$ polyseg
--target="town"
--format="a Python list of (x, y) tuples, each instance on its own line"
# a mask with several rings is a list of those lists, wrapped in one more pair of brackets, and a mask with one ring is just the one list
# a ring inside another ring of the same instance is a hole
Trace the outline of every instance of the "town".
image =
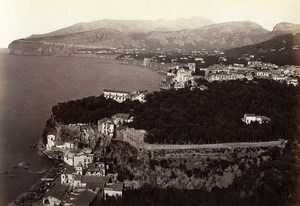
[[(32, 187), (31, 191), (17, 198), (16, 204), (21, 205), (30, 201), (45, 205), (92, 205), (110, 198), (122, 198), (124, 190), (128, 188), (139, 188), (146, 184), (154, 184), (162, 188), (177, 185), (169, 179), (160, 179), (159, 175), (152, 174), (160, 167), (167, 167), (165, 161), (174, 168), (182, 168), (184, 163), (185, 170), (192, 171), (196, 177), (199, 166), (204, 172), (213, 160), (217, 162), (234, 158), (241, 162), (248, 161), (247, 158), (261, 158), (265, 161), (269, 161), (270, 157), (260, 156), (273, 148), (284, 149), (288, 140), (282, 139), (273, 141), (251, 142), (242, 142), (195, 144), (152, 144), (146, 142), (148, 131), (141, 129), (136, 129), (130, 126), (135, 116), (129, 113), (117, 113), (109, 117), (98, 119), (97, 124), (82, 122), (65, 124), (56, 123), (54, 132), (47, 134), (46, 142), (40, 148), (46, 156), (54, 160), (59, 160), (60, 166), (49, 171), (44, 176), (37, 184)], [(204, 84), (199, 85), (199, 82), (207, 82), (239, 80), (254, 81), (258, 79), (267, 79), (294, 86), (298, 86), (298, 79), (300, 72), (300, 66), (280, 66), (259, 61), (248, 61), (247, 65), (235, 63), (233, 65), (215, 64), (206, 68), (198, 68), (196, 62), (178, 63), (176, 59), (171, 59), (171, 63), (164, 70), (167, 78), (161, 82), (161, 90), (177, 90), (187, 88), (191, 91), (197, 88), (201, 91), (210, 89)], [(129, 178), (116, 168), (111, 159), (107, 157), (107, 149), (117, 142), (124, 142), (126, 149), (130, 148), (135, 151), (131, 161), (140, 163), (135, 167), (127, 165), (126, 170), (140, 175)], [(102, 94), (105, 99), (113, 100), (119, 103), (130, 101), (136, 101), (142, 104), (146, 102), (147, 90), (133, 91), (126, 91), (105, 89)], [(267, 124), (274, 120), (262, 114), (249, 114), (246, 110), (240, 121), (247, 125), (256, 124)], [(158, 62), (152, 58), (144, 58), (141, 66), (151, 67), (153, 61)], [(130, 57), (126, 56), (121, 59), (117, 59), (119, 63), (129, 62)], [(204, 63), (204, 59), (196, 56), (194, 60)], [(174, 170), (165, 168), (165, 173), (172, 172), (174, 175)], [(202, 183), (197, 186), (187, 186), (191, 188), (198, 188)], [(232, 169), (236, 176), (239, 170)], [(222, 177), (211, 174), (217, 179)], [(149, 172), (142, 172), (146, 167)], [(208, 189), (214, 188), (213, 183)], [(224, 183), (223, 187), (231, 183)]]
[[(203, 166), (208, 168), (212, 161), (216, 161), (227, 160), (237, 155), (239, 161), (245, 161), (249, 158), (257, 158), (262, 154), (273, 148), (279, 148), (284, 149), (287, 141), (283, 139), (275, 141), (255, 142), (241, 142), (225, 143), (203, 144), (150, 144), (145, 141), (148, 131), (141, 129), (135, 129), (128, 126), (133, 122), (134, 116), (128, 113), (117, 113), (108, 118), (106, 117), (97, 121), (97, 124), (87, 123), (74, 123), (66, 124), (56, 123), (54, 132), (47, 134), (46, 144), (42, 148), (43, 153), (51, 159), (61, 161), (59, 169), (50, 170), (41, 180), (38, 185), (35, 185), (29, 195), (25, 195), (16, 200), (16, 204), (20, 205), (24, 202), (32, 201), (45, 205), (94, 205), (99, 202), (104, 201), (110, 198), (122, 198), (125, 188), (141, 188), (144, 184), (153, 182), (153, 174), (158, 169), (157, 161), (161, 164), (166, 161), (176, 168), (182, 167), (182, 161), (188, 170), (196, 172), (199, 167), (203, 169)], [(119, 178), (125, 174), (112, 168), (116, 166), (107, 155), (107, 151), (110, 146), (119, 142), (125, 145), (126, 150), (136, 150), (135, 155), (131, 156), (133, 162), (139, 161), (139, 167), (132, 167), (130, 162), (127, 169), (140, 174), (135, 178)], [(107, 89), (103, 91), (103, 98), (114, 100), (119, 103), (130, 101), (137, 101), (142, 104), (146, 102), (145, 96), (149, 91), (120, 91)], [(256, 124), (269, 124), (272, 120), (265, 116), (245, 113), (242, 117), (240, 121), (247, 125)], [(156, 175), (154, 184), (161, 187), (174, 186), (175, 183), (169, 180), (164, 180), (160, 177)], [(179, 77), (175, 77), (178, 81), (176, 89), (186, 86), (184, 78)], [(151, 165), (149, 171), (142, 175), (143, 168), (150, 167), (146, 165)], [(262, 156), (264, 161), (269, 161), (268, 156)], [(234, 173), (239, 174), (239, 170), (233, 169)], [(223, 187), (231, 183), (223, 183)], [(181, 73), (179, 68), (177, 75)], [(196, 187), (189, 185), (191, 188)], [(218, 176), (214, 178), (222, 178)]]

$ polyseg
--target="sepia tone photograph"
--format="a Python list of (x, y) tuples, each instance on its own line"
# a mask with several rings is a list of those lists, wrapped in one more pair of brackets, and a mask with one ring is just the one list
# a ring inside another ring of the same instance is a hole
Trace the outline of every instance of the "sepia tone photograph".
[(0, 0), (1, 29), (0, 34), (0, 206), (220, 206), (285, 206), (300, 205), (300, 0), (35, 0)]

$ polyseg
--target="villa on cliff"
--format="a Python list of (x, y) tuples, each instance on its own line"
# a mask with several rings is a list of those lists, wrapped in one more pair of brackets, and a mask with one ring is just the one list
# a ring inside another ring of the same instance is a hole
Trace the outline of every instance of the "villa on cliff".
[(143, 103), (143, 102), (147, 101), (145, 99), (145, 97), (148, 92), (148, 90), (140, 91), (135, 91), (131, 92), (127, 91), (109, 90), (105, 89), (104, 91), (103, 89), (103, 94), (106, 99), (112, 99), (120, 103), (121, 103), (127, 100), (127, 99), (133, 101), (137, 100)]

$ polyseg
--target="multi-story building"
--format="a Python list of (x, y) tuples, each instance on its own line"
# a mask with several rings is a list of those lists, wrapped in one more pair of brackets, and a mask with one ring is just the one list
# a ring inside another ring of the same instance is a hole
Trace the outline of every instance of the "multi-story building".
[(137, 148), (142, 148), (144, 144), (144, 139), (147, 133), (145, 130), (137, 130), (133, 128), (125, 128), (125, 129), (121, 131), (122, 135), (122, 140), (129, 143), (131, 145)]
[(92, 176), (105, 177), (106, 173), (106, 167), (104, 162), (94, 162), (96, 163), (92, 163), (88, 164), (88, 167), (86, 172), (85, 175), (90, 176)]
[(226, 81), (233, 80), (242, 79), (246, 78), (246, 76), (242, 74), (211, 74), (206, 77), (207, 81), (211, 82), (216, 81)]
[(88, 164), (93, 162), (94, 154), (92, 154), (92, 150), (90, 149), (86, 149), (79, 152), (75, 151), (67, 151), (65, 154), (63, 159), (65, 163), (66, 163), (71, 166), (78, 167), (76, 166), (81, 166), (85, 168), (86, 168)]
[(112, 138), (114, 135), (114, 130), (115, 126), (113, 120), (112, 120), (108, 118), (104, 118), (98, 121), (98, 131), (102, 134), (108, 137)]
[(112, 99), (120, 103), (126, 101), (128, 99), (130, 99), (130, 92), (126, 91), (109, 90), (103, 90), (104, 97), (107, 99)]

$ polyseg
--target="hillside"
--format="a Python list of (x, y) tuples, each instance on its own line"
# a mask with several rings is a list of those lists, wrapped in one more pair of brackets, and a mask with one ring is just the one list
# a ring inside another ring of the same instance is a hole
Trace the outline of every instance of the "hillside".
[(198, 16), (199, 17), (194, 17), (187, 19), (183, 18), (177, 19), (169, 19), (147, 20), (126, 20), (104, 19), (85, 23), (85, 22), (75, 24), (71, 26), (54, 31), (49, 33), (36, 35), (32, 35), (28, 38), (35, 38), (64, 35), (89, 31), (105, 28), (117, 29), (119, 31), (125, 33), (145, 33), (151, 31), (177, 31), (185, 29), (194, 29), (213, 24), (211, 20)]
[(145, 38), (149, 46), (155, 48), (155, 47), (166, 48), (176, 48), (195, 49), (199, 48), (208, 49), (214, 49), (218, 48), (222, 49), (231, 48), (253, 44), (257, 43), (263, 40), (268, 38), (269, 32), (258, 24), (248, 21), (244, 21), (240, 22), (231, 22), (211, 25), (197, 29), (189, 30), (185, 30), (174, 32), (149, 32)]
[(225, 51), (225, 56), (235, 58), (245, 57), (249, 57), (250, 55), (254, 55), (253, 60), (260, 60), (260, 61), (273, 63), (279, 65), (300, 65), (300, 50), (299, 52), (300, 44), (300, 33), (295, 34), (289, 34), (283, 35), (270, 39), (270, 40), (253, 45), (246, 46)]

